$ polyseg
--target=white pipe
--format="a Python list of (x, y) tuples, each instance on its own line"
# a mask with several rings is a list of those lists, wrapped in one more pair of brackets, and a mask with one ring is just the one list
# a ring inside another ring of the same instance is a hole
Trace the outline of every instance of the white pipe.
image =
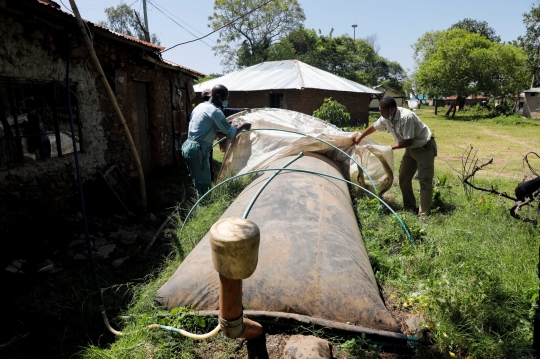
[(211, 332), (204, 334), (194, 334), (181, 329), (169, 326), (166, 326), (158, 324), (152, 324), (147, 327), (150, 329), (161, 329), (178, 333), (184, 336), (197, 340), (202, 340), (207, 339), (214, 336), (220, 331), (221, 327), (219, 324)]

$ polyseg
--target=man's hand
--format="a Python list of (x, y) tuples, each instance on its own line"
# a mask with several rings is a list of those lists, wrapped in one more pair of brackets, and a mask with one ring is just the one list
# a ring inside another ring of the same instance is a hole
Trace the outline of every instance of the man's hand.
[(356, 136), (353, 140), (353, 142), (355, 145), (359, 144), (362, 138), (362, 137), (363, 136), (360, 135)]

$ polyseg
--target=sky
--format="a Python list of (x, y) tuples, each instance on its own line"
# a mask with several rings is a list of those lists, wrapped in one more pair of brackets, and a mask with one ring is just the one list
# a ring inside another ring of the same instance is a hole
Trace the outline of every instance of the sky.
[[(299, 0), (306, 17), (304, 26), (328, 34), (333, 29), (333, 36), (345, 34), (361, 39), (376, 33), (380, 48), (379, 54), (389, 60), (398, 62), (408, 73), (414, 69), (413, 51), (411, 47), (426, 31), (445, 30), (459, 21), (468, 18), (486, 22), (504, 42), (510, 41), (525, 33), (523, 14), (530, 11), (531, 7), (538, 4), (538, 0), (464, 0), (419, 2), (391, 0), (376, 2), (372, 0)], [(213, 13), (214, 0), (147, 0), (147, 9), (150, 32), (157, 34), (161, 41), (161, 45), (167, 48), (205, 35), (210, 32), (208, 17)], [(221, 57), (216, 57), (212, 49), (218, 37), (218, 32), (202, 40), (179, 46), (162, 54), (164, 58), (205, 74), (222, 74)], [(119, 5), (124, 2), (143, 14), (142, 0), (75, 0), (82, 17), (93, 22), (107, 19), (103, 8)], [(55, 0), (61, 4), (63, 10), (70, 9), (68, 0)], [(353, 24), (358, 26), (353, 30)]]

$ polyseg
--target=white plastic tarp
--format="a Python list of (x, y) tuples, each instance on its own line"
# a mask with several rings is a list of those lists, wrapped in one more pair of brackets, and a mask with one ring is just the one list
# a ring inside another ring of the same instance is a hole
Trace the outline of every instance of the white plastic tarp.
[[(369, 138), (364, 138), (359, 145), (353, 145), (353, 138), (359, 133), (355, 132), (345, 132), (334, 126), (314, 117), (300, 113), (282, 109), (264, 108), (245, 111), (228, 118), (233, 124), (238, 125), (246, 122), (252, 124), (252, 130), (242, 134), (233, 140), (228, 140), (227, 148), (219, 176), (220, 181), (231, 174), (239, 174), (267, 167), (269, 163), (286, 156), (297, 155), (301, 151), (323, 153), (332, 159), (340, 166), (345, 177), (374, 193), (373, 182), (379, 194), (383, 193), (391, 187), (393, 180), (394, 159), (391, 147), (379, 145)], [(354, 158), (366, 171), (369, 177), (352, 161), (346, 156), (318, 139), (322, 140), (342, 150)], [(355, 187), (354, 191), (359, 194), (363, 192)], [(301, 135), (292, 132), (298, 132), (306, 135)]]

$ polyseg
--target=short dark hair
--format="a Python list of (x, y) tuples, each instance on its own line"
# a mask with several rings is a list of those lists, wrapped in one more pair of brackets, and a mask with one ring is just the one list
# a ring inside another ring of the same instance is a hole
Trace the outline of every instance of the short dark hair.
[(389, 96), (384, 96), (379, 102), (379, 106), (385, 109), (396, 108), (397, 108), (397, 104), (394, 98)]
[(228, 98), (229, 94), (228, 88), (223, 85), (219, 84), (213, 87), (211, 91), (212, 99), (213, 101), (219, 94), (219, 101), (221, 102)]

